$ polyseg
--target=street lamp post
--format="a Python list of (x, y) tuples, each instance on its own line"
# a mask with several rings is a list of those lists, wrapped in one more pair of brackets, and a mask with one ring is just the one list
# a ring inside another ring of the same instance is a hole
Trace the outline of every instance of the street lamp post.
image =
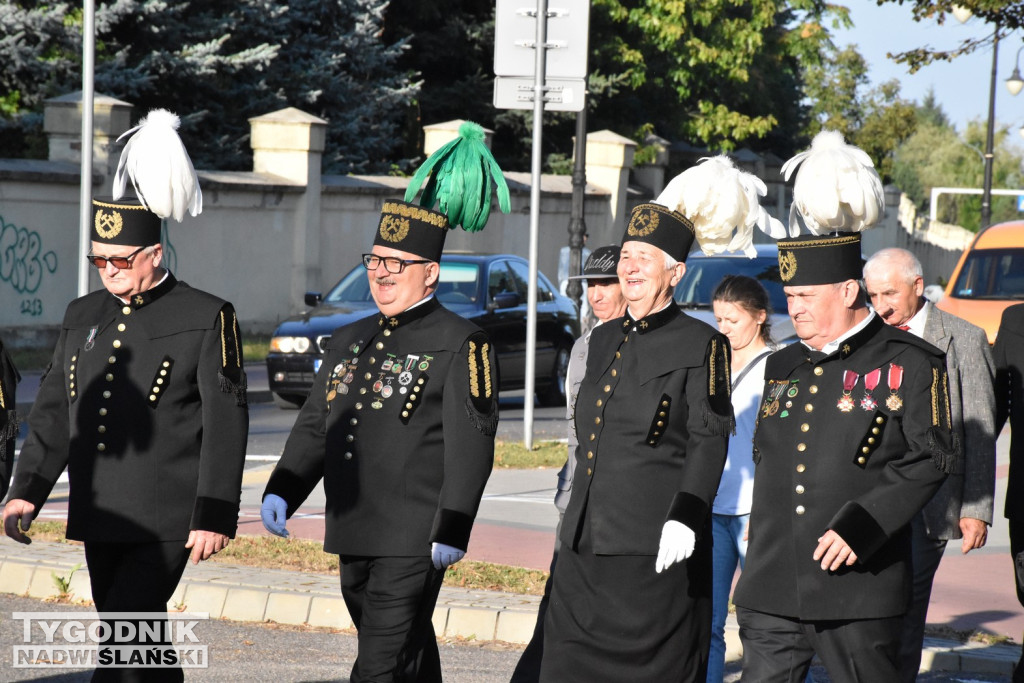
[(997, 21), (993, 36), (993, 52), (991, 72), (989, 102), (986, 137), (984, 174), (980, 225), (979, 233), (983, 231), (991, 224), (991, 196), (993, 169), (994, 149), (995, 106), (999, 39), (999, 25)]

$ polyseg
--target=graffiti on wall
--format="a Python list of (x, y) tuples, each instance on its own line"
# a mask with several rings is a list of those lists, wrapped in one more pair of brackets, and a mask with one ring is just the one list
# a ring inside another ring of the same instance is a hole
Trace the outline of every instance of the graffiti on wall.
[[(52, 251), (43, 252), (42, 239), (38, 232), (27, 230), (8, 223), (0, 215), (0, 282), (10, 284), (19, 295), (34, 294), (40, 288), (44, 272), (55, 273), (57, 268), (57, 254)], [(43, 312), (42, 301), (37, 298), (28, 297), (21, 300), (18, 311), (23, 315), (38, 316)]]

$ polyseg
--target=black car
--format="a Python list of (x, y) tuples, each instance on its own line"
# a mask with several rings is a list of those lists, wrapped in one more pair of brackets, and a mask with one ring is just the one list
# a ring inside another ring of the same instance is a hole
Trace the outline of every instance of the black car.
[[(522, 258), (508, 254), (490, 255), (446, 252), (442, 257), (440, 275), (436, 296), (445, 307), (473, 322), (486, 331), (495, 347), (499, 363), (500, 391), (524, 389), (529, 262)], [(323, 357), (323, 344), (336, 328), (375, 313), (377, 309), (370, 293), (367, 273), (362, 265), (357, 265), (326, 294), (306, 293), (305, 302), (312, 309), (283, 321), (274, 333), (267, 361), (269, 386), (279, 407), (300, 406), (308, 394)], [(535, 389), (542, 405), (565, 405), (564, 379), (572, 345), (580, 333), (579, 313), (574, 302), (560, 294), (543, 273), (538, 273)]]
[(729, 253), (706, 255), (699, 251), (689, 254), (686, 260), (686, 272), (675, 288), (674, 298), (687, 313), (717, 328), (712, 307), (712, 295), (716, 287), (726, 275), (744, 275), (757, 279), (767, 290), (772, 310), (770, 319), (772, 336), (777, 343), (788, 344), (795, 340), (795, 330), (790, 317), (778, 265), (778, 252), (776, 244), (756, 244), (756, 257), (750, 258), (741, 253)]

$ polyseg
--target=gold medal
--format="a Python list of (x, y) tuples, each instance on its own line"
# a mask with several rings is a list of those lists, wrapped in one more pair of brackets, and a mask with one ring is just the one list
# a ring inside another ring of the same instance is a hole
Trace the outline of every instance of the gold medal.
[(332, 389), (327, 395), (327, 401), (331, 401), (335, 399), (337, 395), (336, 391)]
[(855, 406), (855, 402), (851, 395), (847, 394), (843, 394), (838, 401), (837, 404), (838, 409), (843, 412), (848, 412), (852, 411)]
[(886, 400), (886, 406), (891, 412), (896, 412), (902, 409), (903, 404), (901, 399), (897, 393), (892, 393)]

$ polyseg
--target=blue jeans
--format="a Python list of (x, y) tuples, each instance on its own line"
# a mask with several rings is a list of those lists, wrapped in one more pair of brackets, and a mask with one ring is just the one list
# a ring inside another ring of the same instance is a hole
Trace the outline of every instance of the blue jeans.
[(713, 561), (713, 586), (712, 629), (707, 678), (707, 683), (722, 683), (724, 674), (725, 648), (724, 628), (728, 613), (728, 604), (737, 565), (743, 569), (748, 543), (744, 540), (750, 515), (726, 515), (712, 514)]

